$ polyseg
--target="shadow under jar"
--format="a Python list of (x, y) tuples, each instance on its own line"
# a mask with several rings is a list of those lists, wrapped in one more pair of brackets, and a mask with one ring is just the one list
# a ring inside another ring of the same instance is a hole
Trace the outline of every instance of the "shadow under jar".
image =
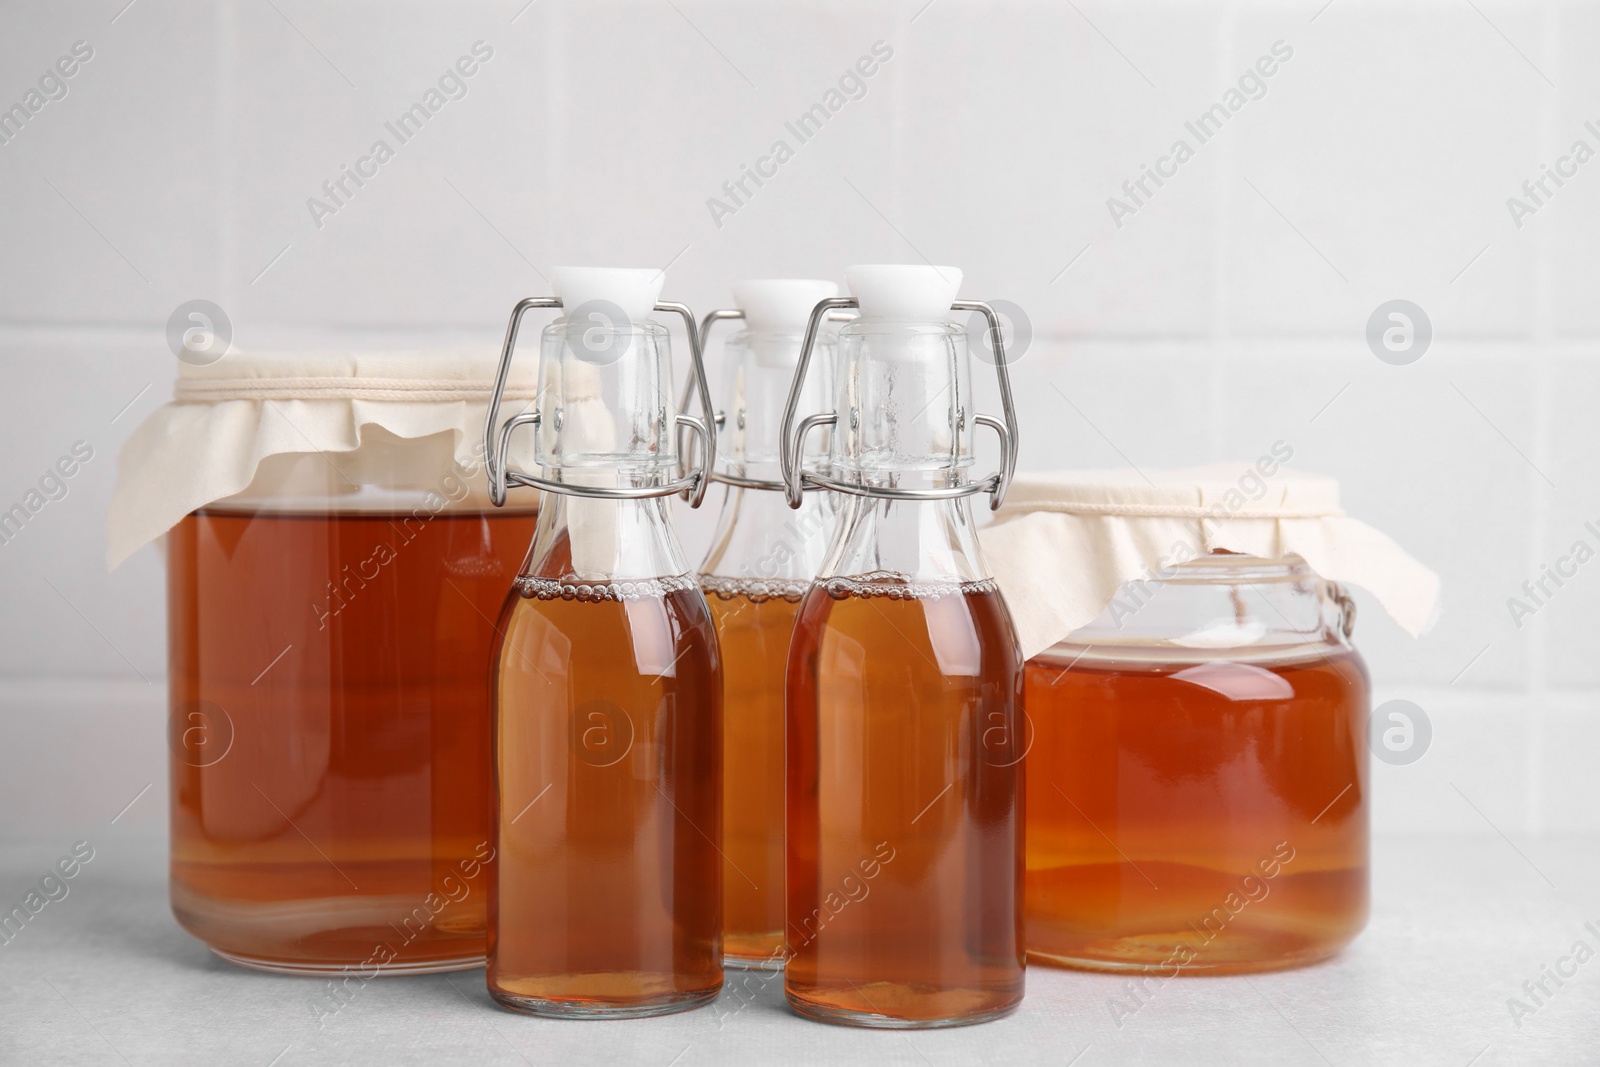
[(293, 973), (423, 973), (482, 966), (486, 935), (484, 867), (494, 860), (490, 814), (490, 663), (497, 613), (535, 530), (536, 508), (495, 512), (470, 491), (471, 472), (455, 465), (447, 446), (428, 448), (368, 426), (357, 453), (289, 453), (264, 460), (250, 489), (187, 515), (170, 533), (167, 544), (171, 691), (171, 902), (179, 923), (221, 957), (244, 966)]
[(1082, 968), (1220, 974), (1287, 968), (1330, 957), (1366, 926), (1369, 899), (1368, 674), (1349, 639), (1354, 607), (1339, 587), (1318, 577), (1297, 557), (1277, 561), (1219, 552), (1181, 565), (1164, 581), (1128, 583), (1098, 619), (1027, 663), (1024, 690), (1034, 738), (1027, 759), (1027, 951), (1032, 960)]

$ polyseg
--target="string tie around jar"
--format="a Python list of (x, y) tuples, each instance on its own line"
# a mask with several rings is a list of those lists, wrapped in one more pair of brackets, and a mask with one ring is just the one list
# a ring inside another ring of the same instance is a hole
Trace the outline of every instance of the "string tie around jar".
[[(319, 377), (181, 378), (174, 383), (174, 401), (213, 403), (237, 400), (255, 401), (322, 400), (355, 400), (375, 402), (454, 402), (487, 403), (493, 395), (493, 380), (430, 379), (323, 376)], [(538, 391), (533, 387), (508, 384), (503, 397), (508, 400), (533, 400)]]
[(1073, 515), (1142, 518), (1199, 519), (1275, 519), (1296, 518), (1311, 519), (1344, 517), (1344, 510), (1317, 504), (1302, 506), (1275, 506), (1269, 509), (1232, 508), (1220, 503), (1205, 505), (1147, 504), (1115, 502), (1093, 502), (1047, 503), (1030, 501), (1015, 510), (1031, 512), (1045, 511)]

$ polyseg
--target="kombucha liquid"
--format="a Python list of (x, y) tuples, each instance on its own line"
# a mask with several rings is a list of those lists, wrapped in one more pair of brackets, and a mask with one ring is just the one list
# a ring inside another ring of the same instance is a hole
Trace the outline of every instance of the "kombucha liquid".
[(1054, 649), (1029, 661), (1026, 671), (1027, 701), (1034, 738), (1028, 761), (1027, 891), (1029, 956), (1038, 961), (1094, 968), (1228, 973), (1299, 965), (1333, 955), (1364, 927), (1368, 911), (1367, 674), (1351, 650), (1291, 653), (1275, 658), (1220, 652), (1179, 663), (1150, 658), (1097, 658), (1093, 649), (1075, 661)]
[(1021, 663), (1004, 605), (991, 583), (933, 585), (871, 574), (860, 579), (832, 579), (814, 584), (802, 604), (788, 665), (787, 833), (788, 867), (786, 995), (798, 1012), (823, 1019), (881, 1026), (930, 1026), (982, 1021), (1011, 1011), (1023, 994)]
[(530, 512), (302, 513), (205, 510), (186, 517), (169, 535), (171, 719), (171, 898), (177, 921), (226, 959), (268, 969), (316, 972), (381, 963), (384, 973), (414, 973), (479, 965), (484, 955), (486, 886), (480, 868), (491, 859), (488, 666), (497, 612), (531, 538), (536, 517)]
[(724, 874), (723, 949), (726, 959), (752, 964), (781, 960), (784, 938), (784, 680), (788, 649), (806, 584), (797, 582), (707, 578), (702, 580), (721, 650), (723, 665), (724, 748), (722, 757)]
[(491, 994), (506, 1006), (542, 1014), (617, 1016), (658, 1014), (715, 998), (722, 986), (720, 811), (721, 716), (717, 645), (705, 599), (690, 577), (582, 584), (523, 577), (506, 603), (497, 668), (498, 685), (494, 755), (497, 793), (496, 862), (491, 873), (488, 982)]

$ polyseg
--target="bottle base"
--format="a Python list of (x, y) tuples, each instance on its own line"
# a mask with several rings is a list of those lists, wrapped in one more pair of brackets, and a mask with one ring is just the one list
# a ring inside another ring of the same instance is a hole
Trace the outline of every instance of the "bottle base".
[(782, 974), (785, 967), (785, 960), (781, 955), (737, 956), (724, 954), (723, 965), (725, 970), (736, 970)]
[(482, 955), (402, 963), (396, 960), (388, 964), (374, 965), (367, 961), (355, 961), (347, 963), (318, 963), (267, 959), (226, 952), (210, 946), (206, 946), (212, 954), (231, 964), (248, 969), (291, 976), (310, 977), (345, 976), (353, 970), (359, 973), (369, 969), (377, 971), (375, 977), (403, 977), (477, 969), (485, 966), (485, 959)]
[(721, 994), (719, 986), (713, 989), (650, 999), (646, 1001), (630, 1003), (609, 1003), (586, 999), (555, 999), (519, 995), (491, 988), (490, 995), (500, 1005), (511, 1010), (540, 1017), (582, 1020), (613, 1020), (655, 1017), (692, 1010), (710, 1003)]
[(979, 1024), (998, 1020), (1013, 1013), (1021, 1002), (1020, 996), (1000, 1007), (974, 1013), (948, 1017), (914, 1018), (887, 1015), (877, 1012), (857, 1010), (804, 998), (786, 989), (785, 997), (792, 1010), (806, 1018), (829, 1024), (861, 1028), (895, 1030), (928, 1029), (943, 1029)]
[(748, 969), (775, 969), (781, 971), (787, 958), (784, 935), (781, 928), (758, 933), (740, 932), (730, 932), (725, 925), (722, 940), (724, 966)]

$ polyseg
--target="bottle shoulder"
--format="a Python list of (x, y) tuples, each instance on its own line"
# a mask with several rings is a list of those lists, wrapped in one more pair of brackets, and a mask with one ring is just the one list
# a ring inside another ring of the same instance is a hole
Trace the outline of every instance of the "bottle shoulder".
[(795, 647), (805, 653), (830, 647), (839, 654), (885, 670), (933, 668), (948, 676), (994, 675), (1017, 672), (1022, 662), (1015, 631), (1004, 600), (992, 581), (934, 583), (888, 580), (878, 575), (815, 581), (805, 597), (795, 627)]
[(572, 603), (620, 603), (644, 601), (659, 601), (666, 603), (675, 599), (674, 595), (698, 590), (699, 586), (692, 575), (686, 573), (657, 577), (585, 581), (573, 578), (554, 578), (527, 574), (519, 575), (514, 582), (514, 592), (523, 599), (546, 602), (561, 601)]
[(808, 583), (822, 563), (834, 531), (835, 507), (823, 493), (807, 493), (800, 509), (790, 509), (778, 491), (728, 487), (713, 539), (700, 567), (702, 573), (732, 580), (753, 579)]
[(692, 575), (611, 582), (558, 582), (522, 577), (509, 596), (502, 621), (502, 668), (522, 665), (542, 673), (576, 664), (644, 675), (673, 675), (676, 665), (691, 661), (712, 666), (720, 662), (710, 611)]

